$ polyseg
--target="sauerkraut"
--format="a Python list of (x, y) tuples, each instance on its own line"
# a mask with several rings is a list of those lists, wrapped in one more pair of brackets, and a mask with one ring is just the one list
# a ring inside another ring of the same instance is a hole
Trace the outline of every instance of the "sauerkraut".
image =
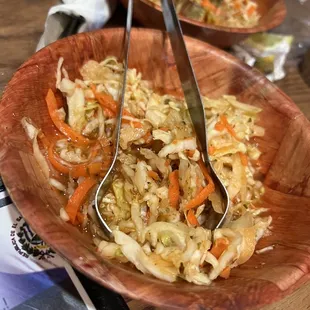
[(113, 232), (113, 242), (106, 239), (94, 211), (94, 195), (97, 186), (111, 164), (114, 144), (113, 137), (119, 92), (122, 83), (123, 65), (114, 57), (109, 57), (101, 62), (89, 61), (81, 69), (82, 80), (70, 80), (60, 58), (56, 74), (56, 91), (49, 90), (46, 99), (50, 116), (58, 132), (56, 136), (47, 136), (29, 119), (23, 119), (22, 123), (29, 138), (33, 144), (34, 155), (50, 185), (68, 198), (67, 205), (60, 209), (60, 217), (65, 221), (90, 231), (100, 254), (106, 258), (132, 264), (141, 272), (171, 282), (183, 279), (198, 285), (207, 285), (218, 276), (228, 278), (231, 269), (246, 262), (253, 254), (257, 243), (267, 232), (272, 219), (262, 215), (267, 211), (254, 206), (264, 192), (263, 184), (254, 178), (260, 153), (258, 146), (250, 142), (252, 137), (264, 135), (264, 129), (256, 124), (260, 109), (240, 102), (235, 97), (227, 95), (217, 99), (203, 98), (207, 121), (209, 152), (213, 166), (228, 190), (231, 207), (223, 227), (212, 231), (204, 229), (204, 222), (208, 220), (208, 209), (212, 208), (219, 213), (223, 213), (221, 198), (203, 162), (185, 101), (166, 94), (160, 94), (153, 90), (136, 69), (129, 69), (128, 74), (119, 155), (112, 185), (102, 198), (100, 204), (100, 212)]
[[(248, 28), (256, 26), (260, 18), (258, 11), (257, 2), (250, 0), (174, 0), (177, 13), (183, 16), (193, 20), (226, 27), (241, 28)], [(158, 5), (161, 5), (161, 0), (150, 0)]]

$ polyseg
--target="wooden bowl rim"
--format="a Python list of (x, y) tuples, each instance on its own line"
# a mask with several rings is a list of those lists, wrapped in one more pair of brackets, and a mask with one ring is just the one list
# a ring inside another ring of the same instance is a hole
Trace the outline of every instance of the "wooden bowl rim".
[[(121, 294), (128, 296), (134, 299), (141, 299), (155, 306), (160, 306), (173, 307), (175, 304), (170, 304), (156, 298), (148, 295), (148, 299), (144, 296), (142, 292), (137, 289), (133, 290), (129, 286), (125, 287), (117, 277), (110, 277), (108, 282), (103, 279), (100, 275), (81, 267), (77, 262), (75, 253), (69, 255), (64, 244), (58, 243), (54, 246), (53, 241), (43, 230), (39, 229), (39, 235), (47, 244), (51, 244), (58, 254), (72, 264), (75, 268), (88, 277), (104, 286), (116, 291)], [(185, 41), (191, 41), (206, 47), (207, 50), (218, 55), (227, 62), (231, 62), (242, 70), (242, 72), (248, 72), (255, 79), (264, 80), (269, 86), (277, 90), (281, 95), (283, 99), (289, 101), (296, 111), (302, 113), (292, 100), (275, 85), (263, 76), (259, 71), (248, 66), (238, 59), (224, 51), (209, 44), (191, 37), (185, 36)], [(41, 54), (47, 49), (55, 48), (63, 42), (68, 40), (68, 38), (64, 38), (53, 43), (31, 56), (25, 63), (21, 65), (17, 71), (27, 67), (28, 65), (32, 66), (36, 64), (30, 62), (37, 56)], [(259, 280), (265, 283), (265, 287), (274, 292), (273, 301), (277, 301), (290, 292), (281, 290), (273, 282), (265, 280)], [(16, 188), (12, 191), (8, 185), (7, 190), (20, 213), (24, 216), (23, 211), (25, 207), (21, 207), (21, 204), (16, 202), (21, 200), (23, 193), (20, 189)], [(79, 37), (90, 35), (88, 34), (96, 35), (102, 32), (112, 32), (123, 31), (123, 28), (108, 28), (86, 33), (81, 33), (73, 36), (77, 41)], [(163, 35), (164, 31), (144, 28), (133, 28), (132, 31), (140, 33), (144, 32)], [(143, 282), (154, 283), (155, 279), (142, 275), (136, 275), (143, 287)], [(110, 262), (103, 262), (97, 259), (96, 264), (104, 265), (116, 270), (121, 268)], [(7, 85), (3, 94), (7, 92), (9, 88), (13, 88), (16, 81), (16, 72)], [(195, 294), (204, 290), (206, 293), (208, 290), (208, 286), (197, 287), (193, 284), (194, 291), (191, 293)], [(32, 228), (36, 231), (37, 223), (31, 223), (31, 216), (25, 216), (25, 220), (28, 221)], [(2, 174), (4, 184), (6, 184), (10, 174)], [(259, 297), (260, 303), (265, 304), (264, 298), (266, 290)], [(122, 275), (130, 274), (129, 272), (122, 269)], [(0, 105), (0, 112), (5, 109), (4, 105)], [(25, 205), (30, 204), (30, 200), (24, 200)], [(279, 103), (279, 109), (284, 110), (281, 105)], [(90, 253), (89, 249), (84, 246), (85, 250)], [(1, 162), (6, 157), (2, 155)], [(207, 300), (204, 306), (208, 307)], [(15, 164), (9, 163), (10, 167)], [(217, 285), (217, 283), (213, 283), (212, 286)], [(0, 144), (0, 154), (2, 147)], [(180, 309), (178, 306), (176, 309)], [(74, 242), (79, 243), (79, 241)]]
[[(178, 14), (180, 20), (186, 23), (194, 25), (202, 28), (215, 30), (230, 33), (251, 34), (259, 32), (268, 31), (266, 30), (272, 29), (280, 25), (283, 21), (286, 16), (287, 12), (285, 0), (277, 0), (280, 5), (282, 13), (278, 19), (271, 19), (271, 22), (260, 25), (255, 26), (250, 28), (245, 28), (229, 27), (214, 25), (203, 22), (196, 21), (188, 18)], [(160, 6), (156, 4), (149, 0), (138, 0), (151, 7), (158, 11), (163, 12)]]

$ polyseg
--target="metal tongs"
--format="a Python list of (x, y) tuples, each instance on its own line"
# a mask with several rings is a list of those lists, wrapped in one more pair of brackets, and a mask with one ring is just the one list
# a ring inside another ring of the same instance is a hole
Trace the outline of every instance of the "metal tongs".
[(114, 132), (114, 155), (112, 161), (112, 163), (105, 176), (99, 185), (95, 197), (95, 208), (98, 218), (101, 223), (106, 235), (109, 239), (113, 239), (113, 235), (111, 230), (102, 216), (99, 209), (100, 203), (100, 199), (102, 196), (108, 189), (111, 185), (113, 180), (113, 173), (117, 158), (119, 149), (120, 134), (121, 130), (122, 116), (125, 97), (127, 75), (128, 65), (128, 58), (130, 46), (130, 35), (132, 23), (133, 5), (133, 0), (129, 0), (127, 14), (126, 25), (124, 37), (124, 49), (123, 47), (124, 55), (124, 69), (123, 82), (121, 90), (120, 101), (118, 112), (116, 118), (116, 126)]
[[(222, 195), (223, 214), (216, 213), (212, 208), (210, 208), (207, 221), (204, 226), (209, 229), (219, 228), (223, 223), (229, 208), (229, 197), (226, 189), (219, 178), (216, 174), (209, 159), (207, 147), (207, 136), (205, 119), (205, 113), (198, 86), (186, 48), (182, 32), (173, 2), (173, 0), (161, 0), (165, 25), (170, 38), (171, 44), (183, 90), (190, 114), (203, 155), (203, 159), (209, 171), (217, 189), (219, 189)], [(133, 0), (129, 0), (128, 5), (124, 51), (124, 72), (122, 90), (117, 118), (116, 127), (114, 133), (115, 137), (115, 151), (111, 166), (98, 187), (95, 198), (95, 206), (96, 212), (108, 238), (113, 240), (113, 233), (102, 216), (99, 209), (100, 202), (100, 198), (111, 185), (113, 178), (113, 170), (116, 163), (118, 153), (122, 114), (123, 109), (126, 85), (126, 78), (128, 66), (128, 57), (130, 41), (130, 33), (132, 21), (133, 4)]]
[(168, 32), (176, 64), (182, 87), (190, 115), (198, 140), (199, 141), (204, 162), (210, 173), (216, 188), (221, 192), (222, 200), (223, 214), (215, 212), (213, 208), (209, 208), (208, 218), (203, 225), (209, 229), (213, 229), (221, 227), (229, 210), (229, 196), (225, 187), (216, 173), (210, 161), (208, 153), (208, 148), (206, 122), (206, 118), (204, 108), (199, 89), (184, 40), (182, 31), (176, 12), (174, 5), (173, 0), (161, 0), (163, 15), (167, 32)]

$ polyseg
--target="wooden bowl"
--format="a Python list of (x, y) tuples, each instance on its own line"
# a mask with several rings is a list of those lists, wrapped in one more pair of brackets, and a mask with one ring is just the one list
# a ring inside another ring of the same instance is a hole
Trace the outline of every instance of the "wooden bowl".
[[(229, 47), (243, 40), (251, 34), (266, 31), (276, 27), (282, 23), (286, 15), (286, 8), (284, 0), (254, 0), (258, 5), (258, 10), (261, 17), (257, 26), (250, 28), (235, 28), (219, 26), (196, 21), (179, 15), (183, 32), (185, 34), (204, 41), (216, 46), (223, 48)], [(149, 0), (137, 0), (134, 4), (134, 18), (146, 27), (165, 30), (165, 27), (162, 15), (162, 11), (160, 7)], [(127, 8), (128, 0), (121, 0), (122, 4)]]
[[(273, 218), (272, 235), (259, 241), (258, 248), (275, 244), (275, 250), (259, 255), (255, 254), (246, 264), (232, 270), (232, 276), (227, 280), (217, 280), (209, 286), (198, 286), (180, 281), (172, 284), (145, 275), (127, 266), (99, 258), (89, 236), (82, 233), (75, 227), (62, 221), (58, 215), (62, 202), (61, 198), (49, 185), (38, 168), (32, 153), (32, 149), (20, 123), (22, 116), (30, 117), (48, 136), (53, 129), (44, 99), (49, 88), (55, 89), (55, 72), (59, 56), (63, 57), (71, 79), (79, 77), (79, 69), (86, 60), (93, 59), (99, 61), (110, 55), (120, 56), (123, 34), (123, 29), (109, 29), (85, 34), (81, 34), (58, 41), (38, 52), (19, 68), (5, 90), (0, 107), (0, 172), (14, 202), (26, 220), (41, 238), (80, 271), (99, 283), (122, 294), (168, 309), (256, 309), (275, 301), (290, 293), (309, 279), (310, 257), (310, 164), (310, 123), (289, 98), (257, 71), (250, 68), (228, 54), (200, 41), (186, 37), (186, 41), (202, 94), (215, 98), (225, 94), (235, 95), (241, 101), (263, 108), (259, 122), (266, 128), (265, 137), (257, 139), (263, 154), (261, 160), (261, 172), (265, 179), (266, 194), (262, 198), (261, 205), (270, 209)], [(142, 72), (144, 78), (151, 81), (155, 89), (182, 94), (173, 55), (166, 34), (155, 30), (133, 29), (129, 65)]]

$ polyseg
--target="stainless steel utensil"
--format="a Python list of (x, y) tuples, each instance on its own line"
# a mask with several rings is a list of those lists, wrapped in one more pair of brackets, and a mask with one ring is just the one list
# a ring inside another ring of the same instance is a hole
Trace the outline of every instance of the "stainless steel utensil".
[[(211, 173), (211, 177), (215, 180), (215, 186), (219, 188), (223, 196), (224, 214), (217, 214), (211, 207), (207, 222), (204, 226), (209, 229), (217, 228), (221, 226), (225, 218), (229, 208), (229, 198), (226, 189), (215, 172), (209, 158), (207, 148), (207, 139), (205, 119), (205, 114), (199, 90), (186, 48), (182, 32), (172, 0), (162, 0), (163, 13), (167, 31), (170, 37), (170, 39), (185, 97), (198, 140), (200, 144), (204, 160)], [(128, 0), (128, 6), (126, 28), (124, 47), (124, 70), (123, 83), (116, 125), (114, 133), (115, 144), (114, 155), (110, 168), (98, 187), (95, 198), (95, 207), (97, 215), (101, 223), (106, 235), (109, 239), (113, 239), (113, 233), (102, 216), (99, 209), (100, 199), (111, 185), (113, 178), (113, 170), (116, 163), (118, 153), (121, 124), (124, 101), (126, 86), (126, 82), (128, 66), (128, 58), (130, 43), (130, 33), (132, 21), (133, 4), (133, 0)]]
[(124, 102), (126, 86), (127, 75), (128, 65), (128, 58), (130, 46), (130, 35), (132, 22), (133, 4), (133, 0), (129, 0), (128, 3), (127, 17), (125, 33), (124, 42), (124, 49), (123, 47), (124, 55), (124, 67), (123, 84), (121, 90), (120, 103), (116, 120), (116, 124), (114, 132), (114, 154), (113, 158), (112, 163), (107, 173), (101, 182), (97, 190), (95, 197), (95, 209), (98, 217), (106, 234), (109, 239), (113, 239), (113, 235), (111, 230), (105, 221), (101, 214), (99, 209), (100, 203), (100, 197), (107, 191), (111, 184), (113, 179), (113, 173), (117, 158), (119, 147), (120, 133), (121, 129), (122, 117)]
[(205, 113), (199, 89), (183, 37), (182, 31), (176, 12), (174, 5), (173, 0), (161, 0), (163, 15), (167, 32), (168, 32), (181, 83), (185, 98), (198, 140), (199, 140), (205, 163), (211, 173), (211, 176), (214, 181), (215, 186), (219, 188), (222, 194), (224, 210), (223, 214), (216, 213), (212, 208), (210, 208), (207, 222), (203, 225), (207, 228), (212, 229), (219, 228), (223, 223), (229, 209), (229, 198), (227, 190), (217, 175), (210, 161), (208, 154), (208, 150), (207, 135), (205, 119)]

